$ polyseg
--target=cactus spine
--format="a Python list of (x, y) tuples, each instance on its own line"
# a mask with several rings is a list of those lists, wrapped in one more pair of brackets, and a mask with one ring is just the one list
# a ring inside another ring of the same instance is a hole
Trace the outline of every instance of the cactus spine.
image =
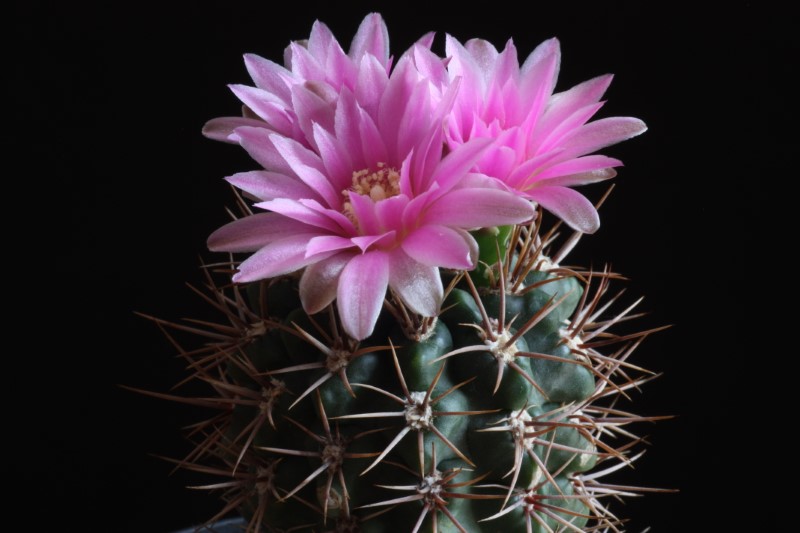
[(311, 317), (301, 310), (296, 275), (243, 285), (218, 285), (209, 267), (206, 299), (225, 319), (202, 330), (167, 322), (161, 323), (202, 333), (208, 341), (202, 348), (183, 352), (194, 378), (208, 384), (217, 396), (196, 401), (213, 410), (213, 416), (194, 428), (195, 451), (180, 463), (186, 468), (223, 477), (207, 487), (222, 490), (226, 505), (218, 517), (235, 508), (246, 517), (249, 531), (406, 531), (533, 532), (618, 530), (622, 524), (608, 504), (614, 495), (629, 495), (634, 489), (604, 484), (603, 477), (636, 460), (635, 446), (640, 441), (627, 426), (644, 420), (620, 406), (630, 393), (652, 375), (629, 361), (632, 352), (651, 331), (620, 335), (613, 332), (615, 325), (631, 317), (637, 302), (614, 313), (608, 310), (619, 306), (609, 287), (617, 274), (564, 267), (559, 264), (581, 234), (576, 234), (549, 256), (556, 229), (544, 232), (539, 222), (503, 231), (485, 231), (478, 236), (484, 258), (496, 261), (471, 272), (443, 270), (446, 298), (439, 317), (421, 318), (406, 310), (401, 300), (388, 296), (373, 335), (359, 343), (343, 334), (334, 305)]

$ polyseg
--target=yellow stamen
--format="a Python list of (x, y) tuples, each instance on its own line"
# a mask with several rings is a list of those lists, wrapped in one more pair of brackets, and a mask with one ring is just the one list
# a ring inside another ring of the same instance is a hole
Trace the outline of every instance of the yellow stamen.
[(400, 174), (396, 169), (387, 166), (386, 163), (377, 163), (377, 170), (370, 172), (371, 169), (363, 169), (352, 173), (352, 183), (351, 187), (342, 191), (344, 199), (342, 211), (357, 227), (358, 222), (355, 216), (352, 205), (349, 198), (349, 193), (354, 192), (361, 195), (369, 197), (374, 203), (400, 194)]

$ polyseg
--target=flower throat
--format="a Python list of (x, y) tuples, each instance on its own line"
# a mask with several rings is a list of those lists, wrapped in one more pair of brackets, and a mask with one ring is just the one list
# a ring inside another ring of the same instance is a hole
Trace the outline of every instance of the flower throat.
[(394, 168), (388, 166), (384, 163), (378, 162), (376, 171), (370, 172), (371, 169), (364, 169), (353, 172), (351, 188), (341, 191), (344, 198), (342, 211), (358, 228), (359, 224), (348, 193), (352, 192), (369, 197), (374, 203), (400, 194), (400, 173)]

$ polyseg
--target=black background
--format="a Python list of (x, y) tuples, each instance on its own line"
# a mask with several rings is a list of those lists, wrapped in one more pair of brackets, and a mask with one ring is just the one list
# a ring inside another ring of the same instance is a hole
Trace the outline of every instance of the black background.
[[(781, 92), (798, 52), (783, 24), (790, 17), (746, 2), (732, 2), (715, 14), (701, 14), (690, 4), (635, 2), (527, 2), (525, 12), (495, 1), (470, 9), (455, 1), (436, 9), (433, 2), (385, 5), (303, 1), (283, 3), (280, 12), (273, 1), (221, 3), (212, 8), (165, 2), (19, 4), (13, 18), (11, 100), (11, 160), (21, 163), (6, 173), (7, 203), (22, 207), (7, 227), (6, 263), (15, 274), (6, 283), (24, 295), (13, 298), (7, 353), (4, 447), (10, 447), (2, 466), (4, 483), (21, 499), (13, 509), (35, 530), (165, 532), (203, 520), (218, 508), (215, 498), (183, 488), (197, 480), (182, 472), (169, 476), (171, 466), (150, 454), (178, 457), (189, 451), (177, 428), (198, 418), (191, 409), (125, 392), (117, 384), (165, 391), (182, 376), (181, 364), (155, 326), (133, 315), (134, 310), (173, 319), (206, 313), (183, 283), (200, 281), (197, 261), (208, 234), (227, 219), (223, 208), (233, 202), (222, 176), (255, 167), (242, 150), (203, 139), (199, 129), (209, 117), (236, 114), (239, 106), (225, 84), (249, 82), (240, 55), (249, 51), (279, 61), (289, 40), (304, 38), (317, 18), (327, 23), (346, 46), (364, 14), (376, 9), (385, 14), (395, 57), (427, 30), (439, 31), (438, 52), (446, 31), (462, 40), (481, 36), (500, 46), (512, 36), (523, 58), (541, 40), (558, 35), (563, 51), (560, 90), (604, 72), (616, 73), (602, 116), (631, 115), (644, 119), (651, 129), (641, 137), (603, 152), (624, 160), (613, 195), (601, 211), (603, 226), (597, 235), (584, 238), (572, 260), (601, 265), (606, 262), (630, 276), (629, 297), (646, 293), (644, 326), (676, 325), (643, 345), (636, 361), (666, 374), (638, 397), (640, 413), (680, 415), (677, 419), (644, 429), (653, 444), (631, 479), (647, 485), (681, 489), (680, 494), (651, 496), (626, 504), (632, 532), (652, 524), (654, 532), (738, 530), (751, 522), (736, 506), (737, 487), (750, 484), (748, 468), (732, 460), (739, 425), (735, 399), (749, 386), (744, 371), (745, 340), (738, 333), (750, 305), (742, 285), (757, 246), (752, 222), (761, 216), (765, 183), (792, 154), (777, 128), (788, 120)], [(717, 509), (708, 501), (709, 490), (731, 495), (731, 509)]]

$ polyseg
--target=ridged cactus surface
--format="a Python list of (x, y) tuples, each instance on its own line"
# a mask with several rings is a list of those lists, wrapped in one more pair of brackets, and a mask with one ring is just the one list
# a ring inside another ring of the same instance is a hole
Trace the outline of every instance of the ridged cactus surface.
[(634, 460), (630, 447), (638, 442), (625, 426), (642, 420), (616, 404), (650, 374), (626, 360), (648, 332), (617, 336), (613, 326), (627, 318), (633, 306), (609, 315), (608, 306), (620, 307), (607, 292), (614, 274), (561, 267), (544, 254), (539, 225), (516, 226), (504, 242), (493, 241), (502, 258), (492, 267), (469, 272), (443, 271), (446, 296), (440, 316), (417, 318), (398, 300), (389, 298), (372, 335), (359, 343), (344, 335), (334, 307), (310, 316), (299, 301), (296, 275), (245, 285), (217, 286), (210, 272), (207, 298), (228, 320), (204, 329), (210, 343), (197, 350), (185, 353), (195, 377), (211, 386), (218, 396), (195, 401), (219, 412), (195, 428), (196, 450), (181, 464), (190, 469), (225, 478), (208, 486), (223, 490), (228, 510), (236, 508), (247, 518), (250, 531), (418, 531), (527, 532), (613, 530), (621, 524), (608, 505), (611, 496), (636, 490), (603, 483), (603, 476)]

